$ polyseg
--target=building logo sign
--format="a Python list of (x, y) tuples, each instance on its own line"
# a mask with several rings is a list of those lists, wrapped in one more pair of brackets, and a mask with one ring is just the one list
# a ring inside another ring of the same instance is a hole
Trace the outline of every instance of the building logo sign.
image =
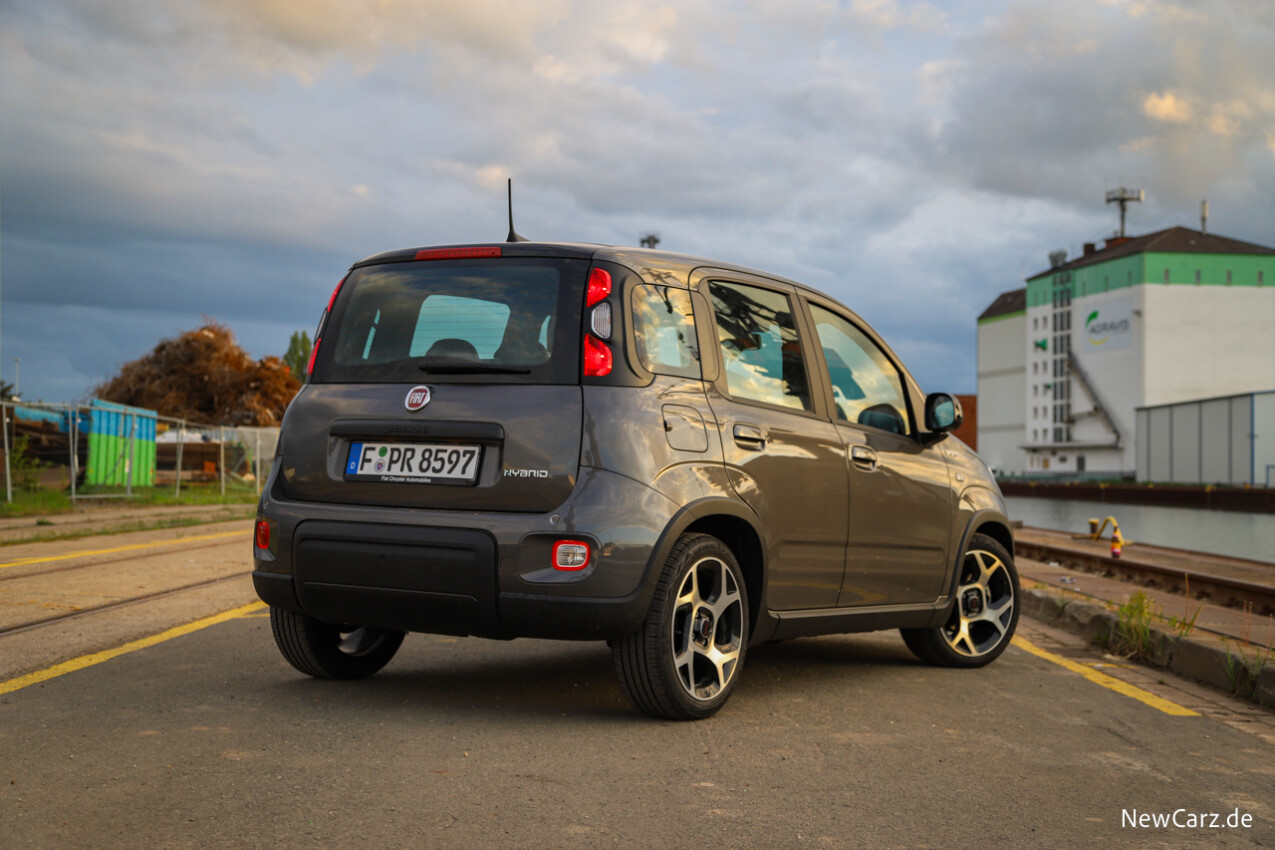
[(1129, 299), (1121, 299), (1099, 305), (1088, 314), (1084, 322), (1086, 349), (1096, 352), (1128, 348), (1132, 340), (1132, 306)]

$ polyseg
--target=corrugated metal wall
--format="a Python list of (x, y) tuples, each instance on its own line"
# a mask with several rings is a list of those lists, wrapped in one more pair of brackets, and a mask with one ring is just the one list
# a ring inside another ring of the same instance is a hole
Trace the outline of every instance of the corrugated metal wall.
[(1275, 391), (1178, 403), (1137, 409), (1138, 481), (1265, 486), (1275, 485)]

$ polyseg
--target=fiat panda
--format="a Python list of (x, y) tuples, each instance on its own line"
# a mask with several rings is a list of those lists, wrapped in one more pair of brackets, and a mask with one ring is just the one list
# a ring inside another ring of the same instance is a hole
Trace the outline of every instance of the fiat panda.
[(608, 641), (620, 687), (636, 708), (656, 717), (697, 720), (719, 710), (740, 681), (749, 646), (794, 637), (898, 628), (911, 651), (928, 664), (975, 668), (1002, 654), (1017, 626), (1020, 592), (1005, 504), (987, 465), (950, 433), (963, 419), (958, 401), (946, 393), (924, 394), (886, 343), (856, 314), (825, 294), (781, 277), (717, 261), (646, 249), (514, 241), (393, 251), (358, 261), (333, 291), (318, 325), (306, 383), (288, 408), (256, 518), (253, 582), (270, 609), (273, 636), (284, 658), (303, 674), (338, 679), (370, 676), (390, 661), (408, 632), (509, 639), (519, 637)]

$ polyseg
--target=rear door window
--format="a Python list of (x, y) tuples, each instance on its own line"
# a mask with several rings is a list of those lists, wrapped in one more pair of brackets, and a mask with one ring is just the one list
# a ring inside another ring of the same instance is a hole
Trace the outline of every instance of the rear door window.
[(801, 347), (789, 297), (782, 293), (742, 283), (713, 281), (709, 285), (716, 322), (727, 390), (733, 398), (807, 411), (812, 409), (809, 385)]
[(322, 382), (449, 382), (576, 383), (579, 373), (579, 321), (587, 261), (534, 258), (506, 258), (489, 260), (397, 263), (356, 268), (342, 289), (323, 344), (315, 370), (315, 380)]

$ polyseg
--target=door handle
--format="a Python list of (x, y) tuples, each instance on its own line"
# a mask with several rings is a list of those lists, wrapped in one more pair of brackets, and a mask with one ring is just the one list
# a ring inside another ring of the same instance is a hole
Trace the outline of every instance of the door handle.
[(735, 423), (732, 430), (735, 442), (742, 448), (752, 450), (764, 450), (766, 440), (766, 432), (762, 427), (746, 423)]
[(855, 465), (868, 470), (875, 470), (878, 463), (878, 458), (875, 451), (865, 446), (857, 445), (852, 447), (851, 452), (851, 459)]

